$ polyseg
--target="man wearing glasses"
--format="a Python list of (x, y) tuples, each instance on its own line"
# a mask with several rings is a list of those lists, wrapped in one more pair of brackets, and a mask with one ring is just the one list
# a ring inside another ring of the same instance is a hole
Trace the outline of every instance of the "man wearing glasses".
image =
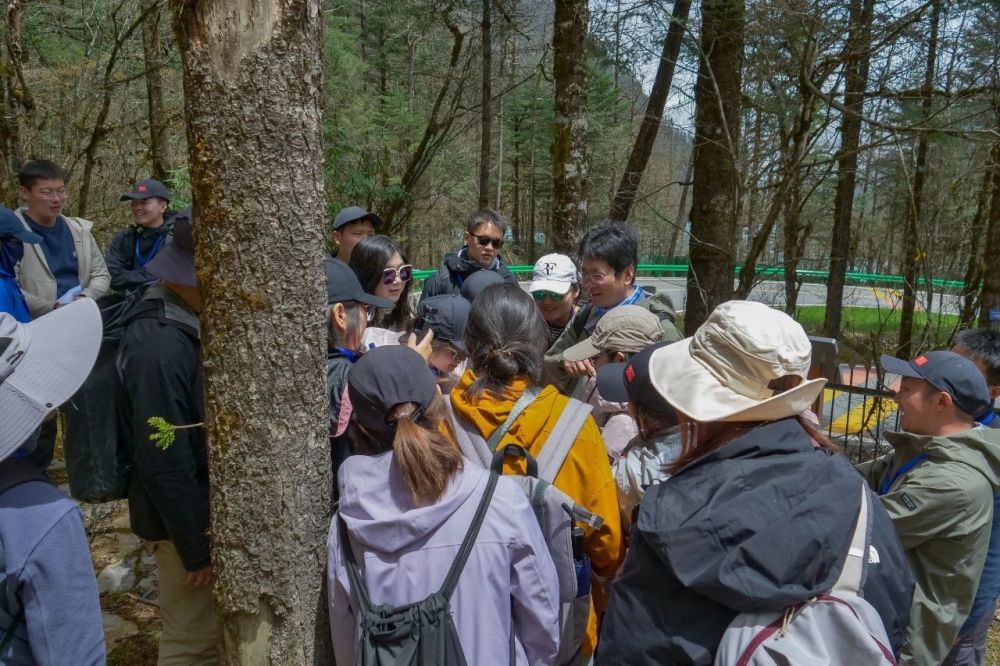
[(16, 212), (28, 229), (42, 238), (41, 243), (27, 245), (18, 269), (18, 279), (32, 317), (36, 318), (62, 305), (82, 297), (99, 298), (107, 293), (110, 285), (110, 276), (103, 256), (91, 233), (92, 221), (62, 215), (67, 196), (64, 173), (57, 165), (47, 160), (33, 160), (25, 163), (19, 172), (19, 196), (25, 205)]
[(578, 252), (581, 262), (581, 285), (589, 293), (590, 303), (582, 307), (544, 357), (547, 379), (565, 392), (572, 392), (577, 378), (595, 376), (596, 372), (590, 360), (570, 361), (564, 358), (565, 350), (590, 337), (601, 317), (610, 310), (620, 305), (636, 305), (651, 311), (660, 321), (664, 341), (676, 341), (682, 337), (674, 326), (675, 314), (673, 303), (665, 292), (654, 294), (637, 285), (635, 281), (638, 260), (638, 237), (633, 227), (622, 223), (608, 222), (589, 230), (580, 241)]
[(421, 300), (434, 296), (449, 294), (460, 295), (462, 286), (468, 277), (479, 270), (487, 270), (496, 272), (507, 282), (517, 283), (499, 254), (504, 242), (503, 238), (508, 226), (497, 212), (487, 209), (480, 209), (473, 212), (470, 216), (464, 236), (464, 245), (459, 251), (446, 254), (442, 267), (424, 282)]

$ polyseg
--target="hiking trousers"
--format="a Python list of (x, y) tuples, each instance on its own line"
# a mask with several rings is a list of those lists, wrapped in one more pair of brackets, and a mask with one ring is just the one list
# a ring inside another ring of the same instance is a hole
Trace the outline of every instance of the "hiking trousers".
[(162, 628), (157, 666), (214, 666), (218, 663), (215, 603), (211, 585), (194, 587), (185, 584), (187, 573), (172, 541), (162, 541), (148, 542), (156, 560)]

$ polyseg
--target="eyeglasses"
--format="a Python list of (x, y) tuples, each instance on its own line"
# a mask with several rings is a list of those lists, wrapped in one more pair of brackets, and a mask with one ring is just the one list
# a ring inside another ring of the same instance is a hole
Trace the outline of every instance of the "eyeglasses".
[(457, 363), (461, 363), (467, 359), (467, 354), (449, 344), (445, 344), (439, 351), (450, 354), (453, 361)]
[(403, 282), (408, 282), (412, 277), (413, 265), (407, 264), (396, 268), (387, 268), (382, 271), (382, 283), (385, 285), (391, 285), (398, 279)]
[(490, 245), (499, 250), (503, 245), (505, 241), (501, 238), (494, 238), (484, 235), (476, 235), (475, 237), (479, 246), (484, 247)]
[(52, 201), (65, 199), (67, 196), (67, 191), (64, 187), (57, 190), (38, 190), (37, 195), (41, 198)]
[(540, 290), (531, 292), (531, 294), (535, 300), (542, 301), (547, 299), (553, 301), (560, 301), (564, 298), (564, 294), (559, 294), (555, 292)]
[(581, 281), (585, 283), (599, 284), (614, 274), (611, 273), (601, 273), (595, 272), (593, 273), (581, 272)]

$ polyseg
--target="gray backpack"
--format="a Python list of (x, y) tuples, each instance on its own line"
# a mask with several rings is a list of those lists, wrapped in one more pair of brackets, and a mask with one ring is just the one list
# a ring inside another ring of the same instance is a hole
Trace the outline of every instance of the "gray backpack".
[(351, 602), (360, 614), (361, 633), (356, 660), (357, 666), (467, 666), (450, 607), (450, 600), (466, 562), (475, 543), (498, 481), (498, 475), (491, 474), (471, 524), (441, 588), (421, 601), (403, 606), (373, 605), (354, 556), (344, 519), (338, 518), (341, 546), (350, 585)]
[(730, 624), (724, 634), (715, 658), (715, 666), (783, 666), (787, 664), (825, 664), (831, 666), (883, 666), (896, 664), (884, 626), (878, 613), (859, 593), (866, 576), (871, 551), (870, 492), (862, 482), (862, 499), (854, 533), (841, 574), (830, 591), (779, 612), (740, 613)]
[(536, 458), (519, 445), (508, 445), (497, 452), (497, 446), (510, 427), (539, 394), (538, 387), (529, 387), (515, 403), (507, 419), (485, 441), (475, 425), (458, 418), (447, 401), (454, 433), (466, 459), (502, 475), (505, 456), (520, 456), (526, 458), (527, 476), (506, 476), (517, 482), (528, 498), (558, 573), (561, 606), (560, 619), (560, 650), (555, 663), (559, 665), (580, 663), (580, 652), (589, 617), (591, 572), (589, 558), (585, 555), (582, 523), (599, 530), (603, 524), (603, 519), (582, 507), (552, 484), (590, 413), (591, 407), (577, 400), (570, 400)]

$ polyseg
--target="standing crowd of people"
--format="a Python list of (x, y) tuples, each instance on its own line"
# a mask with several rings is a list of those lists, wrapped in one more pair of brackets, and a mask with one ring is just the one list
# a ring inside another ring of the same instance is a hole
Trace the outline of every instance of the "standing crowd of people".
[[(732, 300), (717, 307), (691, 337), (682, 339), (670, 297), (638, 280), (638, 235), (628, 224), (607, 221), (584, 232), (575, 257), (554, 253), (539, 258), (524, 289), (500, 255), (509, 230), (498, 212), (483, 209), (469, 214), (461, 249), (448, 255), (415, 297), (413, 267), (376, 214), (353, 205), (332, 220), (333, 253), (326, 258), (330, 446), (337, 503), (327, 543), (330, 634), (338, 664), (981, 664), (1000, 589), (1000, 424), (992, 407), (1000, 392), (1000, 333), (981, 329), (960, 332), (951, 350), (931, 351), (909, 360), (883, 356), (881, 366), (898, 380), (900, 431), (887, 435), (892, 452), (856, 467), (822, 431), (816, 414), (826, 380), (810, 378), (812, 343), (794, 318), (759, 303)], [(107, 333), (98, 304), (117, 303), (115, 367), (121, 382), (133, 467), (127, 490), (131, 525), (156, 560), (161, 620), (159, 664), (212, 664), (218, 661), (212, 576), (207, 449), (200, 427), (177, 428), (166, 449), (151, 442), (153, 416), (178, 425), (203, 421), (198, 282), (195, 270), (192, 211), (169, 212), (170, 191), (156, 180), (141, 180), (125, 195), (134, 221), (102, 255), (87, 220), (64, 216), (65, 177), (54, 163), (32, 160), (19, 172), (22, 208), (0, 214), (0, 664), (100, 664), (106, 660), (97, 591), (80, 513), (44, 476), (56, 442), (56, 412), (86, 381)]]

